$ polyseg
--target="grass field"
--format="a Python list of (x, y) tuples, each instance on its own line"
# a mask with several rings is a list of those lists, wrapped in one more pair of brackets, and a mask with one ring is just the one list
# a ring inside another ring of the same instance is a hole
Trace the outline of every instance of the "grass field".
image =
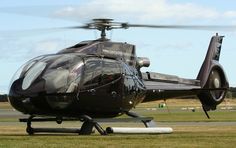
[[(193, 127), (172, 127), (176, 130), (173, 134), (157, 135), (115, 135), (101, 136), (96, 134), (91, 136), (86, 136), (68, 135), (39, 135), (29, 136), (24, 133), (22, 133), (23, 127), (19, 127), (16, 129), (12, 129), (11, 133), (0, 134), (0, 147), (23, 147), (21, 148), (30, 147), (102, 147), (150, 147), (215, 147), (235, 147), (236, 141), (236, 127), (234, 126), (221, 127), (221, 128), (213, 126), (207, 127), (199, 127), (195, 126)], [(17, 131), (18, 129), (18, 133), (13, 133)]]
[[(157, 135), (148, 134), (127, 134), (123, 135), (119, 134), (113, 134), (106, 136), (101, 136), (97, 133), (90, 136), (79, 136), (75, 134), (40, 134), (29, 136), (25, 133), (25, 124), (18, 123), (16, 119), (10, 118), (0, 119), (0, 122), (5, 123), (0, 125), (0, 147), (39, 147), (107, 147), (111, 148), (116, 147), (235, 147), (236, 143), (236, 102), (235, 100), (231, 100), (219, 106), (217, 111), (211, 112), (209, 113), (212, 119), (207, 119), (201, 109), (198, 101), (194, 100), (189, 101), (181, 100), (173, 100), (167, 102), (170, 113), (166, 107), (162, 108), (157, 107), (160, 102), (145, 103), (138, 106), (134, 111), (146, 116), (151, 116), (163, 125), (171, 126), (174, 130), (174, 133)], [(8, 104), (0, 104), (0, 108), (8, 109), (10, 108)], [(77, 122), (69, 122), (65, 125), (73, 126), (77, 125)], [(215, 124), (220, 122), (233, 123), (235, 124)], [(44, 127), (48, 125), (53, 126), (53, 123), (44, 123)], [(230, 110), (225, 110), (224, 107), (234, 107)], [(190, 121), (195, 123), (193, 124), (185, 124)], [(132, 123), (121, 124), (124, 125), (131, 125)], [(196, 121), (202, 121), (198, 124), (195, 124)], [(191, 111), (194, 107), (195, 112)], [(200, 123), (205, 123), (206, 121), (207, 125)], [(106, 124), (102, 126), (107, 126)]]

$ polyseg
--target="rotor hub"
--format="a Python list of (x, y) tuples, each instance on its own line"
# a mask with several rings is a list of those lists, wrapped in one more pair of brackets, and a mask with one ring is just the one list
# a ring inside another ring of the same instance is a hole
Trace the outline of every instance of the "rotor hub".
[(114, 29), (118, 29), (122, 28), (126, 29), (128, 28), (128, 24), (127, 23), (113, 22), (113, 19), (109, 19), (103, 18), (105, 19), (93, 19), (91, 23), (87, 23), (85, 27), (83, 28), (88, 29), (96, 29), (100, 31), (101, 31), (101, 39), (106, 39), (106, 31)]

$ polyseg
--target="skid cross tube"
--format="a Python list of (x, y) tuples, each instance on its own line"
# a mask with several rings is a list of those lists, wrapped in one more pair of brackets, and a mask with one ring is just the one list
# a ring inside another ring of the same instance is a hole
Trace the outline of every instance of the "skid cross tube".
[(153, 118), (145, 119), (145, 118), (141, 116), (136, 113), (132, 112), (126, 112), (126, 116), (127, 115), (134, 118), (138, 118), (139, 120), (139, 117), (145, 126), (146, 127), (148, 128), (153, 127), (157, 127), (156, 123), (155, 122), (154, 120), (153, 122)]

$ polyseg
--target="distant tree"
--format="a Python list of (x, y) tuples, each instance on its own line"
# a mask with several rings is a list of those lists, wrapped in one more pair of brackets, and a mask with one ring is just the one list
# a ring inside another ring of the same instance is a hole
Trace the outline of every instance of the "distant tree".
[(8, 101), (7, 96), (5, 93), (4, 95), (0, 95), (0, 102), (7, 102)]
[(232, 98), (236, 99), (236, 92), (232, 92)]
[(236, 87), (230, 87), (230, 91), (235, 92), (236, 92)]
[(230, 91), (228, 91), (226, 95), (226, 98), (233, 98), (232, 94), (234, 94)]
[(236, 87), (230, 87), (229, 92), (231, 92), (232, 96), (232, 98), (236, 99)]

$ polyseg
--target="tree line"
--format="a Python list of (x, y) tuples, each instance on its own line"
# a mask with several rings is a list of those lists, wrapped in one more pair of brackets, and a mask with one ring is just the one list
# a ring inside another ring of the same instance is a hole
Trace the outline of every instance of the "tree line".
[(236, 87), (230, 87), (229, 91), (228, 92), (226, 97), (231, 98), (232, 98), (236, 99)]
[(7, 96), (5, 93), (4, 95), (0, 95), (0, 102), (7, 102), (8, 101)]
[[(236, 87), (230, 87), (229, 91), (228, 92), (226, 97), (229, 98), (231, 98), (236, 99)], [(0, 96), (0, 102), (7, 102), (8, 100), (7, 95), (5, 94), (1, 95)]]

